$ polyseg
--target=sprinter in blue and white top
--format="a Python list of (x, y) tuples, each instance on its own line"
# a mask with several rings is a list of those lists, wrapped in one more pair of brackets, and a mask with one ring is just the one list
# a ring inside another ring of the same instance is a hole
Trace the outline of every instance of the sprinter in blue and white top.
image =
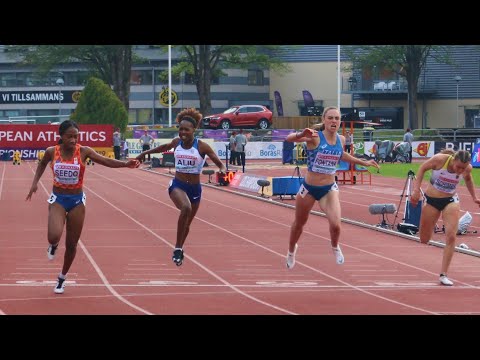
[[(331, 175), (335, 174), (337, 166), (343, 154), (343, 149), (342, 142), (340, 138), (340, 135), (336, 134), (336, 140), (333, 145), (329, 144), (322, 131), (318, 133), (320, 141), (315, 149), (309, 149), (307, 146), (306, 156), (307, 154), (307, 162), (308, 170), (315, 173)], [(316, 200), (320, 200), (321, 197)]]
[(475, 187), (471, 173), (473, 168), (470, 163), (471, 155), (468, 151), (462, 150), (455, 152), (450, 149), (443, 150), (426, 161), (420, 166), (410, 199), (411, 204), (416, 207), (421, 195), (420, 189), (426, 171), (432, 170), (431, 179), (424, 194), (426, 200), (421, 212), (419, 228), (419, 235), (421, 243), (427, 244), (434, 234), (435, 225), (442, 213), (443, 224), (445, 228), (446, 240), (446, 244), (443, 251), (443, 257), (439, 281), (441, 285), (452, 286), (453, 282), (446, 276), (455, 250), (456, 237), (459, 223), (460, 211), (459, 199), (456, 190), (459, 183), (462, 177), (473, 200), (476, 204), (480, 204), (480, 200), (476, 196)]
[(221, 172), (226, 173), (225, 167), (214, 151), (207, 143), (195, 138), (194, 134), (202, 118), (202, 114), (193, 108), (189, 108), (182, 111), (177, 115), (176, 120), (179, 125), (179, 136), (174, 138), (171, 142), (143, 152), (137, 156), (136, 160), (143, 161), (146, 154), (161, 153), (174, 148), (175, 167), (176, 171), (175, 176), (170, 183), (168, 190), (171, 199), (180, 212), (179, 218), (177, 224), (177, 229), (176, 244), (173, 253), (172, 260), (178, 266), (182, 265), (184, 257), (183, 246), (190, 229), (190, 225), (194, 218), (199, 208), (201, 197), (202, 189), (200, 181), (200, 175), (207, 156), (217, 165)]
[(189, 148), (185, 149), (183, 146), (183, 141), (181, 140), (179, 141), (177, 146), (174, 151), (175, 165), (176, 172), (191, 174), (197, 174), (197, 175), (201, 173), (205, 162), (205, 158), (199, 153), (198, 146), (199, 140), (196, 138), (194, 138), (193, 145)]
[(329, 224), (332, 250), (337, 264), (344, 264), (344, 256), (339, 245), (341, 218), (341, 211), (338, 188), (335, 182), (335, 174), (337, 165), (340, 160), (365, 166), (372, 166), (379, 168), (378, 164), (373, 160), (368, 161), (356, 158), (343, 150), (345, 141), (345, 137), (337, 133), (340, 128), (340, 111), (335, 107), (327, 107), (324, 111), (322, 117), (322, 123), (315, 126), (311, 129), (307, 128), (300, 132), (289, 134), (285, 141), (294, 142), (305, 142), (307, 146), (307, 160), (308, 170), (304, 180), (300, 187), (296, 197), (295, 220), (291, 226), (288, 252), (286, 262), (287, 268), (291, 269), (295, 264), (295, 256), (299, 239), (315, 201), (319, 202), (320, 207), (326, 214)]

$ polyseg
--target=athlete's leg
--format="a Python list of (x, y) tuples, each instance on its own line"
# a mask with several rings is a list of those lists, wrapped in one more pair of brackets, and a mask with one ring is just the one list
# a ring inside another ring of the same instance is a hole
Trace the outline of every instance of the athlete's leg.
[(75, 258), (76, 254), (77, 246), (83, 227), (85, 216), (85, 205), (82, 203), (71, 210), (67, 215), (66, 226), (66, 248), (64, 257), (64, 261), (62, 269), (62, 274), (66, 276)]
[(442, 216), (445, 227), (446, 239), (446, 243), (443, 251), (443, 255), (441, 271), (442, 274), (447, 274), (453, 255), (455, 251), (456, 234), (458, 229), (459, 218), (460, 214), (459, 208), (459, 203), (451, 203), (442, 211)]
[[(182, 248), (186, 237), (188, 234), (188, 227), (191, 222), (193, 210), (192, 205), (186, 193), (181, 189), (177, 187), (172, 190), (170, 194), (171, 199), (175, 205), (180, 211), (180, 214), (178, 219), (177, 228), (176, 248)], [(198, 211), (198, 205), (197, 208)]]
[(48, 236), (47, 234), (49, 244), (56, 246), (60, 242), (66, 217), (66, 212), (62, 205), (58, 203), (54, 203), (49, 205), (48, 226)]
[(427, 204), (422, 207), (419, 228), (419, 234), (420, 242), (426, 244), (431, 239), (434, 232), (435, 226), (440, 216), (441, 212), (432, 206)]
[(339, 240), (341, 227), (341, 208), (339, 198), (339, 192), (334, 190), (330, 190), (328, 194), (321, 198), (319, 201), (320, 208), (324, 211), (328, 220), (331, 240), (331, 244), (333, 248), (337, 248)]
[(294, 253), (296, 245), (303, 231), (304, 226), (309, 218), (310, 211), (315, 203), (315, 198), (308, 194), (307, 193), (304, 197), (299, 194), (296, 195), (295, 210), (295, 218), (291, 226), (290, 232), (289, 245), (289, 252)]
[(200, 201), (199, 201), (192, 204), (191, 205), (191, 211), (188, 219), (187, 220), (185, 229), (184, 233), (184, 237), (182, 243), (182, 248), (189, 233), (191, 223), (195, 217), (200, 205)]

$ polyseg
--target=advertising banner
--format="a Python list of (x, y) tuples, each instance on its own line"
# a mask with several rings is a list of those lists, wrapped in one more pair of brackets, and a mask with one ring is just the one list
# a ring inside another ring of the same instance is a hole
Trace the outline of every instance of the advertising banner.
[[(58, 143), (60, 136), (58, 132), (58, 126), (48, 125), (2, 125), (0, 128), (0, 149), (23, 149), (27, 148), (34, 149), (45, 149)], [(98, 147), (109, 147), (113, 146), (113, 125), (89, 125), (83, 124), (79, 125), (80, 129), (78, 142), (83, 146)]]
[[(250, 142), (246, 145), (245, 152), (246, 159), (282, 159), (283, 142)], [(221, 159), (225, 159), (226, 155), (226, 148), (227, 142), (215, 142), (212, 147), (217, 155)], [(229, 154), (228, 155), (230, 158), (230, 151), (228, 150)]]

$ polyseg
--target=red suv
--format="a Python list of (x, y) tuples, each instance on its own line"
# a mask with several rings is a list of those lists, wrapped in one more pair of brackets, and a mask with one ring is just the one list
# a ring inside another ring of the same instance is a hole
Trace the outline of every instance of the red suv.
[(204, 128), (211, 128), (215, 129), (220, 128), (226, 130), (231, 128), (248, 127), (266, 129), (272, 125), (272, 112), (264, 106), (260, 105), (243, 105), (239, 106), (233, 106), (222, 113), (208, 116), (202, 119), (202, 124)]

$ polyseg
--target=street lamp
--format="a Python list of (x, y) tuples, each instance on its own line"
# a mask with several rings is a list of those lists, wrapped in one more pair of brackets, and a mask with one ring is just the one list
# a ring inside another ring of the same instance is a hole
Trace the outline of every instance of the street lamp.
[(61, 89), (64, 84), (64, 81), (62, 77), (59, 77), (56, 81), (56, 83), (59, 87), (58, 93), (59, 105), (59, 117), (58, 121), (61, 121)]
[(457, 128), (459, 128), (459, 106), (458, 102), (459, 96), (459, 83), (462, 79), (460, 75), (459, 77), (458, 75), (454, 77), (454, 79), (456, 82), (456, 118)]

